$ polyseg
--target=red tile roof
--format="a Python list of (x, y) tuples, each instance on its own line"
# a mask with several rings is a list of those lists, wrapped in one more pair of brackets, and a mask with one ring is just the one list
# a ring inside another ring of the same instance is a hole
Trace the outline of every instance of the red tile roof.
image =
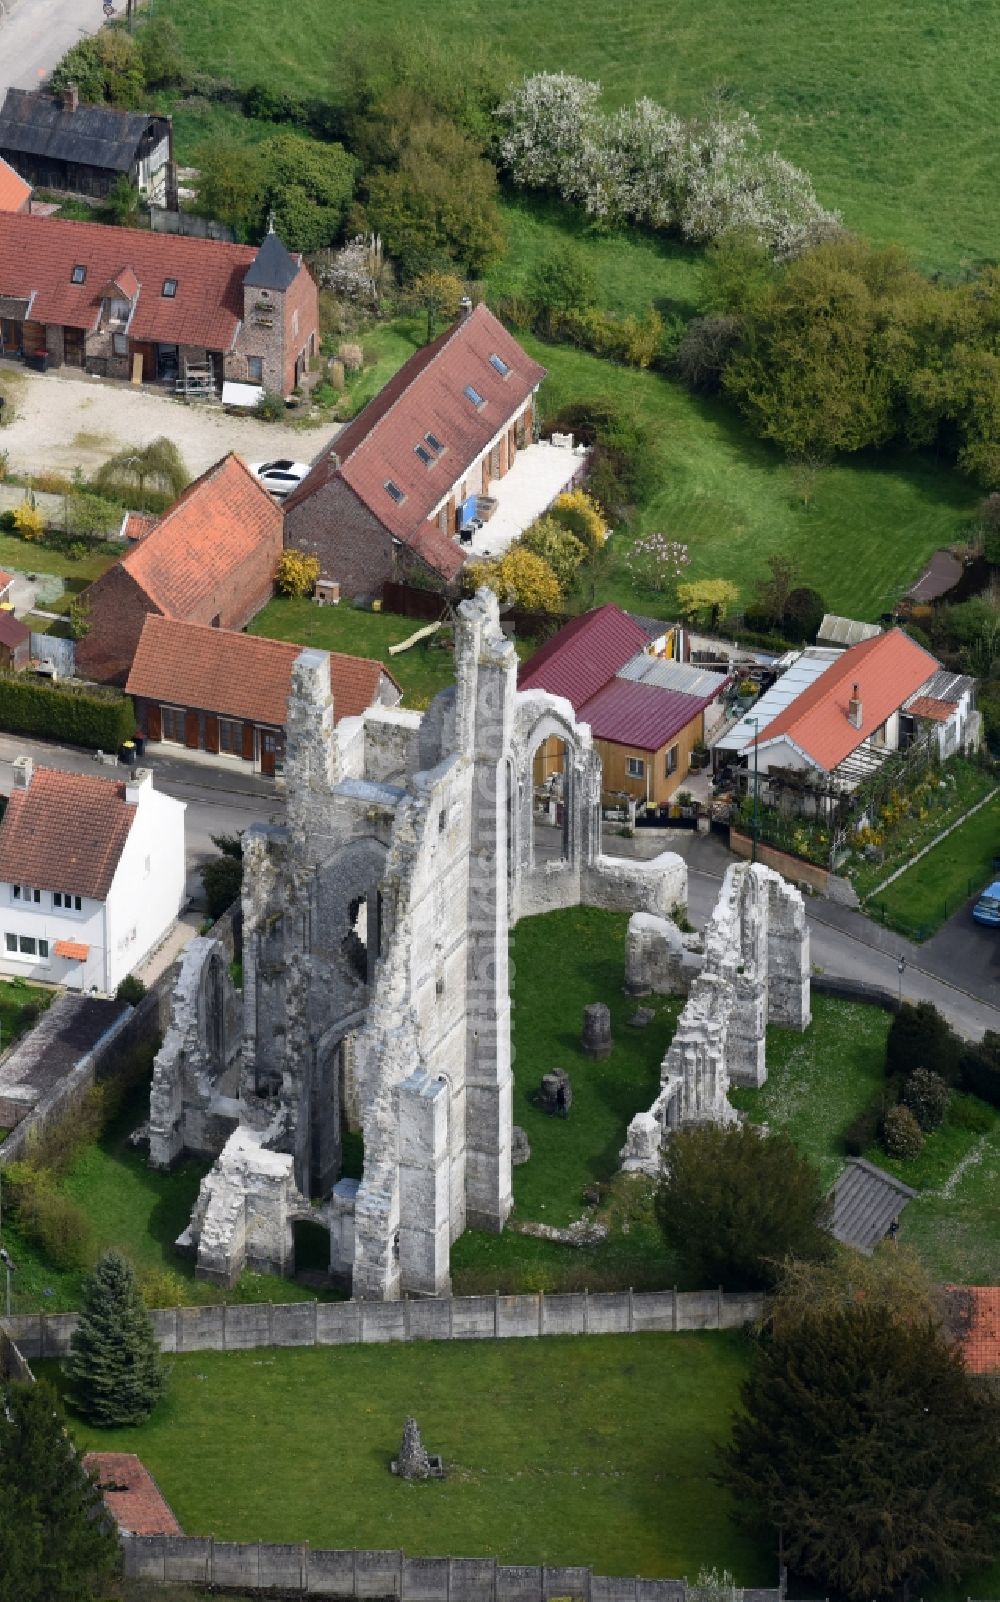
[(282, 511), (238, 456), (230, 454), (190, 485), (143, 538), (122, 556), (121, 566), (164, 615), (183, 618), (217, 590), (263, 542), (275, 542), (275, 561), (281, 551)]
[[(545, 376), (545, 369), (527, 354), (483, 303), (414, 354), (339, 436), (285, 503), (286, 511), (300, 504), (338, 475), (394, 536), (408, 544), (422, 538), (425, 557), (435, 565), (447, 546), (449, 565), (457, 548), (446, 538), (440, 547), (424, 526), (433, 510), (499, 434)], [(415, 453), (429, 432), (444, 448), (427, 466)], [(384, 487), (389, 480), (398, 487), (404, 499), (396, 501)], [(484, 403), (477, 406), (464, 392), (470, 385)], [(506, 377), (490, 362), (494, 355), (507, 367)]]
[(152, 1476), (135, 1454), (92, 1451), (83, 1458), (84, 1467), (94, 1474), (103, 1492), (105, 1503), (120, 1529), (142, 1536), (180, 1535), (184, 1532)]
[(13, 581), (13, 575), (5, 570), (0, 570), (0, 595), (2, 595), (9, 587)]
[(594, 738), (647, 751), (658, 751), (691, 723), (715, 697), (715, 693), (706, 697), (698, 697), (620, 678), (614, 678), (578, 711), (579, 720), (590, 725)]
[[(849, 648), (762, 730), (758, 741), (762, 750), (782, 739), (788, 740), (819, 768), (829, 773), (892, 715), (939, 667), (937, 660), (897, 628)], [(862, 707), (861, 727), (855, 727), (848, 718), (848, 704), (857, 683)]]
[[(0, 212), (0, 296), (32, 298), (31, 320), (90, 330), (98, 324), (102, 300), (113, 283), (140, 285), (128, 331), (131, 339), (201, 346), (224, 352), (232, 348), (243, 313), (243, 278), (257, 255), (253, 247), (64, 219)], [(72, 284), (71, 273), (77, 264), (87, 269), (84, 284)], [(177, 280), (176, 294), (169, 299), (161, 293), (166, 278)]]
[(910, 700), (907, 707), (907, 711), (914, 716), (925, 718), (935, 721), (947, 721), (955, 709), (954, 703), (949, 703), (927, 695), (921, 695)]
[(539, 689), (567, 698), (577, 712), (630, 660), (649, 646), (649, 636), (643, 628), (614, 604), (608, 604), (572, 619), (521, 667), (519, 678), (520, 690)]
[(974, 1287), (948, 1286), (949, 1300), (959, 1311), (959, 1339), (966, 1367), (972, 1374), (1000, 1374), (1000, 1286)]
[(31, 196), (31, 187), (7, 162), (0, 158), (0, 212), (18, 213)]
[(28, 788), (13, 790), (0, 826), (0, 882), (25, 884), (39, 889), (58, 890), (102, 900), (107, 896), (138, 809), (126, 801), (124, 782), (36, 767)]
[(30, 629), (10, 612), (0, 610), (0, 643), (13, 649), (30, 639)]
[[(303, 648), (298, 644), (147, 615), (126, 687), (130, 694), (229, 717), (276, 726), (285, 725), (293, 664)], [(330, 652), (330, 673), (336, 721), (359, 714), (378, 701), (383, 674), (395, 685), (393, 675), (377, 660)]]
[(156, 517), (130, 510), (126, 512), (121, 529), (122, 537), (127, 541), (136, 543), (147, 535), (158, 522)]
[(90, 948), (87, 944), (68, 939), (56, 940), (53, 948), (55, 956), (71, 960), (83, 962), (87, 960)]

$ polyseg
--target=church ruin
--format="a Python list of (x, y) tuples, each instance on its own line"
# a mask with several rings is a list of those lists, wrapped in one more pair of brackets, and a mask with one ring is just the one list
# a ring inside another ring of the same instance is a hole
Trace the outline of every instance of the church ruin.
[[(541, 691), (518, 691), (515, 648), (501, 630), (496, 599), (484, 590), (456, 610), (456, 682), (421, 713), (375, 707), (334, 727), (327, 654), (303, 649), (293, 671), (285, 768), (288, 813), (283, 827), (256, 826), (243, 837), (243, 994), (234, 993), (218, 940), (192, 941), (175, 988), (170, 1026), (157, 1059), (151, 1101), (150, 1160), (167, 1167), (188, 1151), (217, 1159), (204, 1181), (183, 1243), (196, 1254), (198, 1276), (231, 1285), (245, 1267), (286, 1274), (294, 1265), (294, 1225), (303, 1219), (329, 1230), (331, 1271), (349, 1282), (354, 1297), (378, 1299), (448, 1292), (450, 1244), (468, 1227), (500, 1231), (511, 1209), (512, 1083), (508, 970), (508, 930), (520, 916), (583, 903), (666, 918), (686, 901), (686, 864), (669, 851), (647, 862), (609, 858), (601, 850), (600, 766), (587, 725), (577, 724), (569, 702)], [(553, 823), (545, 850), (535, 828), (539, 753), (543, 753)], [(341, 1176), (344, 1130), (363, 1133), (364, 1167), (360, 1179)]]

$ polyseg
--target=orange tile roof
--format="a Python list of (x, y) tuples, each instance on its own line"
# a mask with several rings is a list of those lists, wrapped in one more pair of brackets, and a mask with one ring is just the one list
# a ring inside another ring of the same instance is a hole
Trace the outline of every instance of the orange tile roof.
[(958, 1337), (967, 1369), (974, 1374), (1000, 1374), (1000, 1286), (948, 1286), (949, 1300), (958, 1314)]
[(135, 543), (143, 538), (155, 527), (158, 520), (155, 516), (148, 515), (130, 510), (126, 512), (121, 531), (123, 539)]
[(90, 948), (87, 944), (66, 939), (56, 941), (53, 949), (55, 956), (82, 962), (87, 960)]
[(241, 566), (263, 541), (274, 543), (276, 562), (281, 551), (282, 511), (237, 455), (230, 454), (190, 485), (143, 538), (122, 557), (121, 566), (165, 615), (184, 618)]
[(907, 707), (907, 711), (914, 716), (926, 718), (936, 721), (947, 721), (955, 709), (954, 704), (926, 695), (921, 695), (910, 700)]
[(126, 801), (124, 782), (36, 767), (28, 788), (13, 790), (0, 826), (0, 882), (26, 884), (38, 889), (58, 890), (102, 900), (106, 898), (138, 809)]
[[(233, 718), (281, 727), (285, 725), (293, 664), (302, 650), (302, 645), (147, 615), (126, 686), (129, 694)], [(377, 660), (330, 652), (330, 675), (336, 721), (359, 714), (378, 701), (382, 675), (395, 684), (394, 676)]]
[(7, 162), (0, 158), (0, 212), (20, 213), (21, 209), (30, 198), (32, 192), (31, 187)]
[[(937, 660), (897, 628), (849, 648), (762, 730), (758, 741), (762, 751), (782, 739), (788, 740), (822, 771), (832, 771), (891, 716), (939, 667)], [(854, 727), (848, 716), (848, 704), (857, 683), (862, 707), (861, 727)]]
[[(115, 281), (139, 285), (128, 332), (131, 339), (201, 346), (224, 353), (232, 348), (243, 316), (243, 279), (258, 254), (254, 247), (51, 217), (3, 211), (0, 215), (0, 294), (20, 298), (33, 297), (31, 319), (90, 331), (96, 327), (107, 288)], [(166, 298), (161, 290), (167, 277), (177, 281), (176, 295)], [(74, 284), (70, 275), (77, 264), (87, 269), (83, 284)]]
[(13, 581), (13, 575), (5, 570), (0, 570), (0, 595), (10, 586)]
[(105, 1503), (120, 1529), (142, 1536), (180, 1535), (184, 1532), (152, 1476), (136, 1455), (128, 1453), (104, 1452), (90, 1452), (83, 1459), (84, 1467), (94, 1474), (103, 1493)]

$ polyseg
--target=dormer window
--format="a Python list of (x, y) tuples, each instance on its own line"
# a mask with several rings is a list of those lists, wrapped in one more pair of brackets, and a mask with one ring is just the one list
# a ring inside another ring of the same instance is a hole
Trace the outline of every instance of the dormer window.
[(497, 354), (493, 353), (489, 358), (490, 364), (501, 377), (505, 378), (510, 375), (511, 370), (510, 366)]
[(401, 505), (405, 500), (405, 492), (393, 481), (390, 480), (385, 483), (384, 487), (389, 496), (397, 505)]
[(75, 264), (71, 271), (71, 283), (75, 285), (81, 285), (85, 283), (87, 272), (86, 266), (82, 264)]
[(473, 385), (469, 384), (464, 388), (464, 394), (478, 410), (482, 410), (486, 403), (484, 397), (475, 389)]
[(166, 278), (163, 283), (162, 290), (162, 296), (165, 298), (173, 298), (177, 295), (178, 281), (173, 278)]

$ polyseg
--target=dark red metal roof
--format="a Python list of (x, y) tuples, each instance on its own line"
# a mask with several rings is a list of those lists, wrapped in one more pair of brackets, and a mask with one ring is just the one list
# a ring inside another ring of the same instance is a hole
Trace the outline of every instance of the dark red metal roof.
[(658, 751), (683, 730), (714, 699), (714, 695), (697, 697), (619, 678), (615, 678), (577, 710), (579, 720), (590, 725), (594, 738), (647, 751)]
[(519, 678), (519, 689), (539, 689), (567, 698), (577, 712), (629, 661), (649, 645), (649, 637), (643, 628), (614, 604), (608, 604), (572, 619), (521, 667)]

